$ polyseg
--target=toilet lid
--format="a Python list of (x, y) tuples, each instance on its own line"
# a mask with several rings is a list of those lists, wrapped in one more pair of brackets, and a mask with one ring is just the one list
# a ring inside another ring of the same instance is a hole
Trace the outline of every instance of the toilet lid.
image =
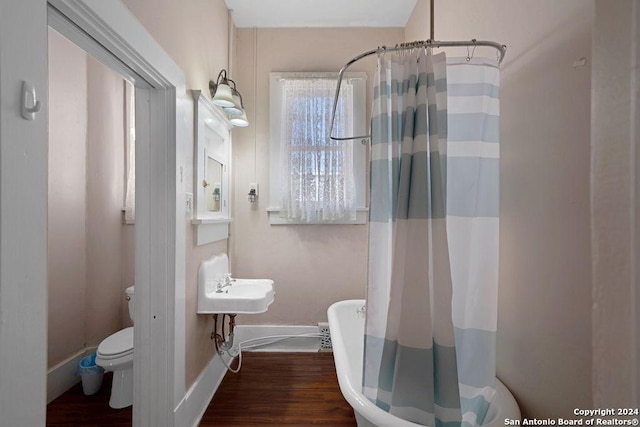
[(102, 356), (111, 356), (121, 354), (125, 352), (129, 352), (133, 350), (133, 327), (128, 327), (111, 335), (101, 342), (98, 347), (97, 353)]

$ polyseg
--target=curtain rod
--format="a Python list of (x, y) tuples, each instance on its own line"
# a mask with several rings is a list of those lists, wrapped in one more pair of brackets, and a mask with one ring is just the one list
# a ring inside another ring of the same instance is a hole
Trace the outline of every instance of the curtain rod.
[(428, 39), (428, 40), (405, 43), (391, 47), (383, 46), (363, 53), (353, 58), (344, 65), (339, 72), (335, 96), (334, 99), (330, 130), (330, 139), (340, 141), (359, 139), (369, 139), (370, 135), (357, 136), (351, 137), (336, 137), (332, 136), (337, 104), (342, 80), (344, 72), (352, 65), (356, 62), (366, 57), (376, 54), (380, 55), (389, 52), (394, 52), (419, 48), (459, 47), (463, 46), (474, 47), (481, 46), (492, 47), (496, 49), (499, 55), (498, 62), (500, 64), (505, 56), (507, 46), (493, 41), (486, 41), (473, 39), (469, 41), (439, 41)]
[[(306, 72), (302, 71), (298, 72), (270, 72), (269, 74), (279, 80), (286, 80), (290, 79), (299, 80), (325, 80), (323, 79), (337, 80), (335, 71), (321, 72)], [(350, 79), (367, 79), (367, 76), (365, 72), (349, 72), (343, 75), (343, 81), (345, 78)]]

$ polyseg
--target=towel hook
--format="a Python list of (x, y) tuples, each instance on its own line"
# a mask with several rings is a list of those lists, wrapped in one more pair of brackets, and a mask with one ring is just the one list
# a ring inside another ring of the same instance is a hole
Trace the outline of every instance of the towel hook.
[(35, 120), (36, 113), (40, 111), (41, 107), (41, 102), (37, 98), (35, 88), (32, 83), (27, 81), (22, 81), (21, 108), (21, 113), (22, 117), (26, 120)]

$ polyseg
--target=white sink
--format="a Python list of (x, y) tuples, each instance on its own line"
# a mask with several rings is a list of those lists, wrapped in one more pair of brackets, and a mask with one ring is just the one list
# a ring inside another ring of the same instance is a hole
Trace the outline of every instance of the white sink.
[(197, 314), (252, 314), (263, 313), (274, 300), (274, 293), (273, 279), (237, 279), (226, 280), (225, 276), (229, 276), (228, 258), (226, 254), (222, 254), (201, 262), (198, 274), (198, 291)]
[(231, 279), (231, 285), (225, 287), (219, 290), (216, 283), (212, 283), (198, 300), (198, 313), (201, 314), (255, 314), (265, 312), (270, 304), (274, 301), (274, 296), (273, 281), (270, 279)]

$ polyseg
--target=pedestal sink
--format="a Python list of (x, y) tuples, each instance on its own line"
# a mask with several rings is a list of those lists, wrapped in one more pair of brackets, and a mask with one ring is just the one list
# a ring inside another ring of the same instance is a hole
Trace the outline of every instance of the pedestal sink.
[(198, 274), (198, 299), (197, 314), (255, 314), (265, 312), (270, 304), (274, 301), (274, 294), (273, 279), (242, 279), (229, 277), (228, 258), (225, 253), (214, 257), (201, 263)]

